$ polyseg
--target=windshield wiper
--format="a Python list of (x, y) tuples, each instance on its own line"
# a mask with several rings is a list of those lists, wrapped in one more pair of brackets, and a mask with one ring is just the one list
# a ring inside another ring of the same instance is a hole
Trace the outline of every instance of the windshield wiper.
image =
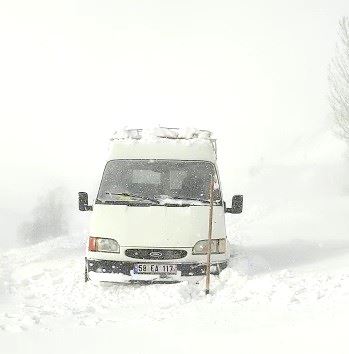
[(196, 198), (188, 197), (175, 196), (171, 197), (168, 198), (172, 199), (181, 200), (185, 201), (189, 200), (190, 201), (198, 201), (204, 203), (210, 203), (210, 201), (205, 199)]
[(159, 204), (160, 203), (157, 199), (153, 199), (148, 197), (143, 196), (130, 193), (125, 192), (119, 193), (114, 193), (107, 191), (105, 193), (110, 195), (119, 196), (123, 196), (140, 199), (143, 200), (155, 203), (155, 204)]

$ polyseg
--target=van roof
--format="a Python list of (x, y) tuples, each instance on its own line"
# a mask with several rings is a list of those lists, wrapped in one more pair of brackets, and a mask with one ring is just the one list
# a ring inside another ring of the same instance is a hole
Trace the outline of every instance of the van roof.
[(216, 140), (211, 137), (212, 133), (206, 130), (173, 128), (160, 127), (153, 129), (124, 129), (115, 132), (111, 139), (112, 140), (109, 159), (167, 159), (190, 160), (197, 160), (210, 161), (215, 163), (216, 159)]

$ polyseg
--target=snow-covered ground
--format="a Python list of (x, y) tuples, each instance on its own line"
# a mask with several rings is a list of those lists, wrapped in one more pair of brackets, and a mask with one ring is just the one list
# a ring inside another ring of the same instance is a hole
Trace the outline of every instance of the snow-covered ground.
[[(130, 346), (126, 352), (163, 352), (165, 345), (167, 352), (191, 352), (208, 351), (217, 345), (223, 349), (238, 353), (265, 352), (297, 352), (308, 353), (328, 352), (345, 353), (349, 348), (345, 340), (346, 320), (349, 315), (349, 240), (328, 238), (307, 240), (301, 235), (296, 239), (271, 240), (266, 237), (239, 243), (235, 248), (229, 267), (218, 277), (214, 277), (212, 294), (206, 298), (203, 292), (204, 284), (140, 285), (101, 285), (89, 283), (85, 284), (83, 278), (83, 258), (84, 238), (76, 235), (63, 237), (25, 248), (13, 250), (2, 255), (0, 259), (0, 342), (7, 353), (41, 352), (39, 348), (53, 352), (76, 349), (91, 352), (100, 347), (107, 349)], [(250, 221), (257, 218), (256, 207), (251, 209), (250, 216), (247, 209), (244, 221), (237, 223), (239, 228), (247, 230), (268, 219), (265, 211), (260, 213), (259, 221)], [(349, 197), (340, 201), (343, 210), (349, 210)], [(230, 230), (234, 230), (234, 220), (230, 221)], [(300, 222), (298, 214), (294, 221)]]
[(218, 277), (213, 277), (212, 292), (208, 297), (203, 294), (204, 284), (183, 283), (162, 285), (132, 285), (83, 283), (85, 234), (69, 235), (24, 248), (13, 249), (0, 255), (0, 353), (96, 353), (101, 351), (131, 353), (192, 353), (215, 352), (219, 349), (231, 353), (348, 353), (347, 322), (349, 315), (349, 194), (343, 179), (346, 163), (342, 163), (263, 167), (250, 171), (250, 185), (245, 199), (246, 205), (243, 215), (227, 215), (228, 232), (234, 248), (229, 267)]

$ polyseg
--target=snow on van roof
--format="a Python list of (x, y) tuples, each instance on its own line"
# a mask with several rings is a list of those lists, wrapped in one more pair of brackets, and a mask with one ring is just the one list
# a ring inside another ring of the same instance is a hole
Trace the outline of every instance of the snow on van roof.
[(215, 161), (216, 157), (216, 140), (211, 137), (212, 133), (207, 130), (201, 130), (194, 128), (176, 128), (158, 127), (150, 129), (125, 129), (117, 130), (113, 135), (111, 139), (112, 143), (111, 150), (111, 158), (182, 158)]
[(180, 139), (204, 139), (215, 140), (211, 138), (212, 134), (209, 130), (202, 130), (194, 128), (177, 128), (159, 127), (154, 128), (146, 129), (125, 129), (117, 130), (112, 137), (111, 140), (136, 139), (152, 139), (157, 138)]

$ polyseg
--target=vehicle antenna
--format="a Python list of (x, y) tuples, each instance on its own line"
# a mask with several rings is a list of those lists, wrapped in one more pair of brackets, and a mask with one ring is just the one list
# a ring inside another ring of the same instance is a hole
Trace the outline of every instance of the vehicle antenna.
[(214, 178), (212, 174), (209, 189), (210, 206), (209, 210), (208, 241), (207, 259), (206, 270), (206, 287), (205, 294), (208, 295), (210, 291), (210, 278), (211, 258), (211, 250), (212, 230), (213, 209), (213, 198)]

